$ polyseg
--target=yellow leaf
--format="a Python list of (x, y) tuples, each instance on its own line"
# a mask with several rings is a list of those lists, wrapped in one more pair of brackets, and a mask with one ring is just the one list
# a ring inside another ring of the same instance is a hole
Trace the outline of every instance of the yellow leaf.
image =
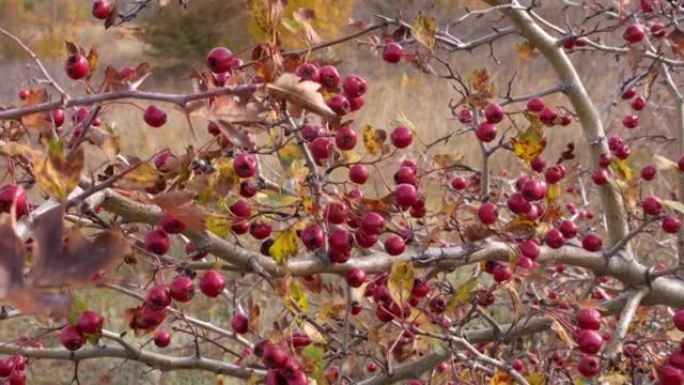
[(465, 304), (469, 302), (473, 294), (473, 291), (477, 285), (478, 281), (477, 277), (471, 277), (457, 288), (447, 304), (447, 309), (452, 311)]
[(634, 175), (634, 171), (631, 167), (626, 160), (619, 159), (615, 159), (610, 165), (616, 170), (618, 174), (624, 181), (628, 182), (632, 181)]
[(298, 313), (296, 309), (292, 305), (292, 303), (296, 304), (303, 313), (308, 313), (309, 309), (309, 305), (307, 296), (297, 282), (293, 281), (287, 293), (285, 298), (286, 302), (286, 306), (294, 313)]
[(476, 91), (478, 98), (486, 99), (494, 96), (495, 92), (495, 85), (490, 76), (486, 68), (483, 67), (475, 70), (472, 72), (469, 80), (471, 87)]
[(87, 59), (89, 63), (90, 67), (89, 77), (96, 71), (99, 64), (99, 54), (96, 48), (92, 46), (87, 56)]
[(283, 13), (283, 7), (281, 1), (261, 0), (248, 0), (249, 17), (248, 24), (248, 29), (252, 37), (257, 41), (266, 43), (272, 41), (275, 37), (282, 19)]
[(561, 196), (563, 191), (562, 187), (558, 184), (553, 184), (548, 187), (548, 188), (546, 196), (547, 200), (550, 202), (557, 200)]
[(557, 335), (561, 340), (567, 344), (570, 349), (574, 346), (574, 342), (567, 332), (564, 328), (558, 321), (554, 320), (551, 326), (551, 328)]
[(367, 152), (371, 154), (378, 154), (382, 151), (382, 146), (387, 137), (386, 131), (380, 130), (374, 130), (372, 126), (368, 124), (366, 124), (363, 129), (363, 138), (364, 146)]
[(162, 179), (162, 176), (154, 166), (148, 162), (143, 162), (137, 166), (134, 170), (126, 174), (121, 180), (128, 185), (139, 188), (151, 188), (157, 186)]
[(513, 385), (513, 378), (506, 372), (502, 370), (499, 369), (498, 368), (492, 377), (489, 384), (492, 385)]
[(679, 165), (675, 162), (667, 158), (660, 155), (654, 155), (654, 160), (658, 169), (661, 170), (677, 170)]
[(606, 385), (620, 385), (629, 383), (628, 377), (624, 375), (617, 372), (608, 372), (602, 374), (599, 378), (599, 383)]
[(397, 304), (401, 304), (406, 302), (409, 298), (414, 284), (415, 276), (414, 268), (411, 262), (407, 261), (401, 261), (393, 264), (388, 281), (388, 286), (391, 296)]
[(231, 220), (227, 218), (214, 215), (208, 215), (205, 221), (206, 228), (212, 233), (219, 237), (223, 238), (230, 234), (232, 224)]
[(284, 73), (274, 82), (266, 86), (269, 93), (274, 98), (287, 101), (296, 106), (303, 108), (326, 118), (333, 119), (338, 116), (327, 105), (322, 94), (318, 92), (320, 84), (310, 81), (301, 81), (297, 75), (290, 73)]
[(412, 27), (412, 33), (414, 37), (417, 41), (431, 50), (434, 49), (435, 43), (435, 38), (437, 29), (435, 17), (431, 16), (427, 16), (420, 14), (415, 17)]
[(281, 264), (285, 262), (291, 257), (296, 256), (298, 249), (298, 239), (295, 228), (291, 228), (281, 232), (269, 249), (269, 253), (278, 264)]
[(534, 373), (527, 375), (525, 378), (529, 384), (530, 385), (545, 385), (545, 381), (546, 379), (544, 375), (540, 373)]
[(543, 131), (543, 125), (537, 116), (530, 114), (526, 114), (526, 116), (530, 122), (530, 126), (526, 130), (519, 133), (515, 138), (511, 138), (510, 142), (516, 156), (525, 161), (529, 162), (542, 153), (548, 143)]
[(255, 200), (261, 204), (267, 205), (271, 207), (282, 208), (291, 206), (301, 200), (301, 198), (297, 196), (281, 194), (273, 193), (263, 193), (261, 192), (256, 194)]
[(289, 143), (279, 149), (277, 153), (282, 166), (284, 170), (288, 170), (294, 161), (306, 158), (300, 144), (294, 143)]
[(69, 194), (77, 185), (84, 166), (84, 155), (82, 147), (78, 147), (75, 151), (70, 152), (65, 158), (64, 154), (63, 143), (60, 141), (52, 141), (48, 144), (47, 153), (47, 157), (36, 162), (34, 172), (38, 184), (45, 193), (63, 200), (66, 199)]

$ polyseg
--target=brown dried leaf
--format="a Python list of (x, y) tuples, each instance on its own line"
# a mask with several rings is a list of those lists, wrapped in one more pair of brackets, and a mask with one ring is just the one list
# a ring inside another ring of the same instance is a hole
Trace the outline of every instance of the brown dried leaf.
[(310, 46), (316, 45), (322, 42), (322, 40), (311, 24), (316, 20), (316, 14), (314, 10), (310, 8), (299, 8), (292, 13), (292, 18), (299, 26), (301, 30), (302, 40), (306, 41), (307, 45)]
[(527, 40), (523, 42), (516, 45), (516, 50), (518, 58), (524, 61), (529, 61), (533, 59), (539, 55), (535, 50), (534, 44)]
[(105, 21), (104, 25), (105, 29), (109, 29), (110, 27), (114, 26), (116, 22), (118, 19), (119, 14), (118, 9), (118, 5), (116, 0), (111, 0), (109, 4), (111, 9), (109, 16)]
[(108, 89), (112, 91), (117, 91), (123, 88), (123, 81), (121, 77), (120, 72), (111, 66), (107, 66), (104, 73), (103, 89)]
[(668, 34), (667, 38), (672, 44), (672, 50), (674, 54), (678, 56), (682, 56), (684, 49), (684, 32), (683, 32), (676, 28), (675, 28)]
[(79, 46), (74, 43), (69, 41), (65, 41), (65, 47), (68, 55), (71, 56), (79, 54), (82, 51)]
[(153, 165), (148, 162), (141, 162), (133, 171), (129, 172), (119, 181), (119, 185), (135, 188), (152, 188), (164, 183), (163, 176)]
[(431, 50), (435, 48), (436, 34), (437, 30), (436, 19), (434, 16), (427, 16), (420, 14), (415, 17), (412, 27), (412, 33), (414, 37), (418, 42)]
[(328, 119), (336, 119), (337, 115), (326, 104), (322, 94), (318, 92), (320, 84), (310, 81), (300, 81), (299, 77), (290, 73), (284, 73), (275, 82), (267, 85), (267, 90), (270, 95), (276, 99), (285, 100), (296, 106), (310, 111)]
[(187, 191), (177, 191), (173, 192), (169, 192), (157, 195), (152, 201), (165, 211), (184, 223), (187, 227), (197, 231), (203, 231), (207, 228), (205, 224), (208, 215), (200, 205), (195, 204), (194, 199), (194, 194)]
[(264, 82), (273, 82), (283, 70), (283, 58), (278, 47), (270, 44), (261, 44), (253, 49), (252, 54), (253, 67), (257, 76)]
[[(27, 130), (47, 131), (51, 129), (53, 125), (46, 113), (40, 112), (38, 113), (26, 115), (21, 118), (21, 122)], [(24, 104), (23, 107), (31, 107), (41, 103), (47, 102), (48, 98), (48, 92), (44, 89), (37, 89), (35, 90), (30, 90), (29, 95)]]
[(96, 48), (93, 46), (88, 53), (87, 58), (88, 61), (90, 65), (89, 73), (87, 77), (89, 80), (92, 75), (97, 69), (99, 65), (99, 54)]
[(65, 158), (61, 141), (53, 141), (48, 144), (47, 157), (36, 162), (34, 172), (38, 186), (47, 194), (62, 199), (66, 199), (69, 194), (77, 185), (84, 167), (85, 159), (83, 148), (80, 147), (70, 152)]

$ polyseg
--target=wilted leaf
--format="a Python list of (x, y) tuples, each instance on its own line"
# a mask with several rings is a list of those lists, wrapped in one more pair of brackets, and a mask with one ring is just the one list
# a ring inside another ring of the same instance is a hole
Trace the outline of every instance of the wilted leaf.
[(473, 106), (480, 107), (484, 107), (487, 103), (487, 99), (491, 98), (495, 95), (496, 89), (495, 84), (486, 68), (475, 69), (470, 75), (469, 80), (470, 85), (475, 92), (470, 96), (469, 101)]
[(269, 249), (269, 253), (278, 264), (281, 264), (287, 261), (291, 257), (296, 256), (299, 247), (297, 234), (295, 228), (291, 228), (281, 232)]
[(535, 48), (534, 44), (529, 41), (525, 41), (516, 45), (516, 50), (518, 58), (522, 60), (527, 61), (531, 60), (538, 56), (538, 52), (535, 52)]
[(300, 197), (292, 195), (281, 194), (275, 193), (263, 193), (261, 192), (256, 194), (255, 199), (261, 204), (267, 205), (274, 208), (283, 208), (291, 206), (300, 201), (302, 201)]
[(83, 169), (85, 160), (84, 155), (83, 148), (79, 147), (69, 153), (66, 157), (64, 156), (63, 143), (60, 141), (52, 141), (48, 144), (47, 153), (47, 157), (36, 162), (34, 172), (37, 183), (46, 194), (62, 199), (66, 199), (69, 194), (77, 185)]
[(532, 373), (528, 375), (525, 378), (529, 384), (530, 385), (545, 385), (546, 383), (546, 378), (543, 374), (539, 373)]
[(69, 41), (65, 41), (65, 47), (68, 55), (71, 56), (78, 54), (82, 51), (79, 46), (74, 43)]
[(212, 233), (221, 238), (224, 238), (230, 234), (232, 224), (231, 220), (227, 218), (214, 215), (208, 215), (205, 221), (205, 225), (207, 229)]
[[(22, 125), (28, 130), (46, 131), (51, 129), (53, 125), (49, 114), (42, 112), (29, 114), (22, 117), (21, 120)], [(48, 96), (46, 89), (38, 89), (30, 90), (29, 95), (24, 104), (23, 107), (30, 107), (42, 103), (47, 102)]]
[(512, 377), (506, 372), (500, 369), (497, 369), (490, 381), (489, 385), (513, 385), (514, 382)]
[(459, 307), (469, 302), (473, 294), (473, 291), (477, 285), (478, 281), (477, 277), (471, 277), (457, 288), (447, 304), (447, 309), (451, 311), (455, 310)]
[(318, 92), (320, 84), (310, 81), (300, 81), (299, 77), (291, 73), (284, 73), (273, 83), (267, 85), (267, 89), (270, 95), (276, 99), (285, 100), (296, 106), (310, 111), (328, 119), (336, 119), (337, 115), (327, 106), (322, 94)]
[(678, 170), (678, 163), (675, 162), (667, 158), (660, 155), (655, 155), (654, 158), (655, 163), (658, 170)]
[(527, 217), (526, 215), (518, 215), (509, 221), (504, 227), (504, 231), (509, 232), (513, 234), (517, 237), (523, 238), (528, 237), (534, 234), (536, 226), (535, 222)]
[(264, 82), (269, 83), (275, 80), (277, 76), (283, 72), (283, 59), (279, 47), (273, 44), (260, 44), (253, 49), (252, 54), (252, 66), (257, 76)]
[(285, 297), (285, 302), (287, 307), (294, 313), (298, 313), (292, 304), (296, 304), (303, 313), (308, 313), (309, 309), (309, 305), (307, 296), (296, 281), (293, 281)]
[(96, 48), (93, 46), (88, 53), (87, 58), (88, 61), (90, 66), (89, 67), (89, 72), (88, 77), (89, 79), (96, 70), (99, 65), (99, 54)]
[(366, 124), (363, 129), (363, 138), (364, 146), (366, 150), (369, 154), (379, 154), (382, 150), (383, 144), (387, 138), (387, 135), (385, 131), (380, 129), (374, 130), (372, 126), (368, 124)]
[(277, 32), (279, 29), (283, 15), (283, 6), (280, 1), (262, 0), (248, 0), (248, 13), (249, 17), (248, 24), (248, 28), (251, 35), (257, 41), (274, 44)]
[(565, 151), (562, 152), (560, 157), (557, 163), (562, 163), (563, 161), (575, 159), (575, 153), (574, 155), (575, 148), (575, 144), (573, 143), (568, 143)]
[(187, 227), (197, 231), (204, 231), (206, 227), (207, 214), (201, 206), (196, 204), (193, 200), (195, 194), (185, 191), (176, 191), (159, 194), (153, 199), (153, 203), (157, 204), (160, 208), (185, 224)]
[(519, 133), (515, 138), (511, 138), (510, 142), (516, 156), (525, 161), (529, 162), (542, 153), (548, 143), (543, 131), (543, 125), (537, 116), (529, 114), (526, 114), (527, 119), (531, 122), (527, 129)]
[(663, 200), (663, 204), (670, 209), (680, 214), (684, 215), (684, 204), (680, 202), (671, 200)]
[(110, 10), (110, 11), (109, 15), (105, 21), (104, 24), (105, 29), (107, 29), (113, 26), (117, 22), (119, 15), (118, 6), (118, 2), (115, 0), (109, 2)]
[(282, 24), (285, 26), (296, 35), (300, 37), (306, 44), (308, 46), (316, 45), (322, 42), (322, 40), (313, 26), (313, 24), (316, 20), (317, 16), (314, 10), (310, 8), (299, 8), (292, 13), (292, 17), (284, 20), (289, 22)]
[(427, 16), (420, 14), (415, 17), (412, 27), (412, 33), (414, 37), (417, 41), (431, 50), (435, 48), (435, 40), (437, 28), (436, 24), (436, 20), (434, 16)]
[(676, 55), (681, 56), (684, 50), (684, 33), (677, 28), (675, 28), (668, 34), (667, 38), (672, 44), (672, 50)]
[(445, 169), (454, 167), (462, 164), (464, 157), (461, 153), (455, 151), (449, 154), (435, 154), (433, 157), (433, 162), (437, 168)]
[(551, 325), (551, 330), (552, 330), (556, 333), (560, 340), (567, 344), (568, 348), (572, 348), (574, 346), (574, 342), (565, 329), (558, 321), (554, 320)]
[(405, 303), (409, 299), (415, 280), (415, 271), (411, 262), (407, 261), (400, 261), (393, 264), (388, 280), (388, 288), (393, 299), (396, 303), (401, 304)]
[(603, 385), (620, 385), (627, 384), (630, 382), (628, 377), (618, 372), (614, 372), (610, 371), (612, 372), (602, 373), (599, 378), (599, 382)]
[(617, 172), (621, 179), (626, 182), (631, 182), (634, 176), (634, 171), (631, 167), (626, 160), (618, 159), (614, 159), (611, 165)]
[(288, 170), (294, 161), (300, 159), (304, 159), (305, 156), (300, 144), (295, 143), (289, 143), (279, 149), (277, 153), (283, 169)]

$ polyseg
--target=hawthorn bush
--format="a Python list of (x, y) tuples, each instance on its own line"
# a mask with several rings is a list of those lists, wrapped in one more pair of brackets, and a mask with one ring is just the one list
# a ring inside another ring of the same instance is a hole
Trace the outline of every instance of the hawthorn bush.
[[(459, 10), (459, 16), (445, 24), (426, 13), (373, 16), (371, 23), (353, 23), (354, 32), (324, 41), (317, 32), (323, 2), (296, 8), (306, 2), (250, 0), (250, 27), (261, 40), (246, 58), (224, 46), (211, 47), (191, 74), (194, 89), (178, 95), (144, 89), (152, 67), (148, 62), (118, 69), (99, 62), (97, 52), (67, 41), (63, 69), (72, 84), (58, 84), (29, 47), (3, 27), (0, 33), (31, 55), (37, 79), (0, 110), (0, 149), (6, 170), (0, 193), (0, 322), (27, 318), (23, 332), (0, 343), (0, 384), (20, 385), (31, 381), (33, 367), (48, 359), (74, 363), (73, 382), (80, 383), (82, 361), (116, 361), (115, 369), (133, 362), (161, 371), (189, 370), (216, 373), (218, 382), (277, 385), (328, 384), (585, 384), (684, 384), (684, 282), (678, 277), (684, 262), (681, 216), (684, 212), (684, 98), (679, 86), (684, 33), (678, 27), (684, 11), (680, 2), (659, 0), (545, 3), (489, 0)], [(411, 66), (442, 79), (444, 89), (459, 96), (434, 109), (449, 111), (454, 129), (433, 142), (423, 139), (430, 128), (402, 117), (386, 131), (355, 120), (374, 85), (366, 74), (342, 71), (319, 54), (334, 46), (356, 42), (359, 50), (376, 54), (379, 67)], [(127, 136), (146, 129), (163, 136), (171, 109), (205, 121), (211, 140), (177, 154), (161, 147), (149, 160), (120, 150), (118, 130), (101, 116), (106, 109), (119, 104), (138, 112), (146, 127), (127, 127)], [(506, 52), (547, 64), (556, 74), (556, 86), (513, 94), (514, 71), (496, 51), (514, 41), (515, 49)], [(578, 70), (580, 54), (624, 75), (604, 101), (590, 95)], [(152, 2), (93, 1), (91, 15), (113, 29), (132, 21)], [(585, 142), (556, 153), (546, 150), (551, 132), (580, 130)], [(476, 137), (480, 161), (470, 164), (455, 153), (441, 153), (448, 143)], [(472, 68), (453, 68), (449, 56), (489, 48), (491, 63), (472, 63)], [(103, 312), (90, 308), (85, 291), (119, 295), (121, 307)], [(504, 152), (514, 159), (504, 170), (492, 167), (491, 157)], [(492, 25), (484, 35), (451, 32), (468, 25)], [(666, 114), (667, 127), (644, 127), (643, 120)], [(495, 84), (491, 69), (511, 75), (508, 85)], [(195, 2), (159, 2), (162, 7), (191, 7)], [(309, 45), (302, 49), (288, 47), (297, 37)], [(631, 155), (637, 146), (649, 155), (643, 160)], [(614, 123), (612, 109), (622, 115)]]

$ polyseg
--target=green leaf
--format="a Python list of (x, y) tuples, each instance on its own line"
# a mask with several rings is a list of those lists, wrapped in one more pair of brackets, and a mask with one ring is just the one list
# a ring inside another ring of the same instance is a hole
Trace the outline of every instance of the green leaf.
[(301, 350), (305, 358), (310, 362), (314, 364), (315, 368), (312, 375), (318, 385), (324, 385), (328, 383), (324, 373), (325, 363), (325, 351), (322, 347), (315, 345), (310, 345)]
[(411, 262), (405, 261), (400, 261), (393, 264), (388, 281), (388, 287), (391, 295), (395, 302), (399, 304), (405, 303), (409, 299), (415, 280), (415, 271)]
[(69, 313), (69, 321), (71, 325), (76, 325), (78, 319), (83, 312), (88, 309), (88, 307), (82, 295), (75, 293), (73, 296), (71, 306)]

